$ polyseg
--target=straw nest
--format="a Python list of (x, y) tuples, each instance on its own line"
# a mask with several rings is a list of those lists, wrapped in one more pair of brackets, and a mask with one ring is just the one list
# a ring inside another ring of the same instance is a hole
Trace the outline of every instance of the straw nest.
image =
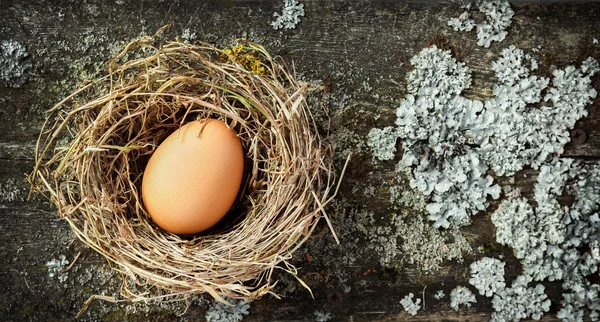
[[(29, 178), (33, 191), (44, 194), (58, 209), (59, 215), (67, 221), (78, 238), (103, 256), (124, 275), (123, 293), (127, 300), (142, 300), (172, 295), (182, 295), (207, 292), (220, 301), (227, 297), (252, 300), (270, 292), (275, 282), (271, 275), (276, 268), (296, 275), (296, 270), (289, 262), (294, 251), (310, 236), (320, 218), (327, 218), (323, 208), (335, 196), (331, 149), (322, 145), (312, 116), (305, 101), (306, 85), (300, 84), (286, 68), (258, 45), (247, 42), (228, 50), (220, 50), (205, 44), (190, 45), (171, 41), (160, 47), (150, 37), (133, 41), (109, 63), (107, 75), (83, 86), (50, 110), (37, 144), (36, 166)], [(247, 160), (245, 177), (239, 198), (226, 218), (227, 223), (206, 233), (188, 238), (168, 233), (156, 226), (145, 211), (140, 195), (141, 177), (148, 159), (163, 139), (187, 122), (206, 118), (220, 119), (236, 130), (242, 141)]]

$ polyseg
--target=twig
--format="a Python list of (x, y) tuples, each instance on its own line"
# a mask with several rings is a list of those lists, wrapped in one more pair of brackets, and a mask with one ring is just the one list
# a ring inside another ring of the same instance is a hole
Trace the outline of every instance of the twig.
[(23, 276), (23, 278), (27, 288), (30, 289), (29, 283), (28, 282), (25, 276)]
[(78, 252), (78, 253), (74, 258), (73, 260), (65, 269), (61, 270), (61, 273), (64, 273), (70, 270), (80, 256), (81, 254), (81, 252)]
[(100, 300), (107, 301), (112, 303), (116, 303), (123, 302), (123, 300), (118, 300), (113, 297), (98, 295), (92, 295), (89, 299), (85, 301), (81, 309), (78, 313), (75, 318), (80, 318), (87, 310), (92, 302), (96, 300)]
[(425, 303), (425, 291), (427, 287), (427, 285), (425, 285), (422, 292), (423, 308), (424, 311), (426, 306)]

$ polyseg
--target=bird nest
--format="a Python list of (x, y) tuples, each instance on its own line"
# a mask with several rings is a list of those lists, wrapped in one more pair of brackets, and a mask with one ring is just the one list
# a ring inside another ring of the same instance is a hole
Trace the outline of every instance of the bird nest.
[[(220, 50), (206, 44), (189, 45), (178, 42), (167, 42), (159, 47), (152, 38), (146, 37), (132, 42), (109, 63), (107, 75), (86, 84), (51, 109), (36, 146), (36, 166), (29, 178), (33, 191), (44, 194), (58, 209), (59, 215), (67, 221), (77, 237), (107, 259), (126, 279), (122, 292), (128, 300), (146, 300), (160, 296), (208, 293), (222, 302), (225, 297), (252, 300), (270, 292), (275, 283), (272, 274), (277, 268), (296, 275), (296, 270), (289, 262), (293, 252), (303, 244), (314, 230), (320, 218), (325, 218), (332, 229), (323, 207), (331, 201), (337, 190), (332, 169), (332, 150), (322, 144), (312, 115), (305, 101), (307, 86), (296, 81), (292, 73), (260, 46), (246, 41), (231, 49)], [(188, 122), (206, 118), (220, 119), (236, 131), (241, 139), (246, 159), (244, 180), (236, 203), (221, 223), (211, 230), (189, 237), (168, 233), (154, 224), (145, 209), (140, 194), (141, 178), (149, 157), (166, 137)]]

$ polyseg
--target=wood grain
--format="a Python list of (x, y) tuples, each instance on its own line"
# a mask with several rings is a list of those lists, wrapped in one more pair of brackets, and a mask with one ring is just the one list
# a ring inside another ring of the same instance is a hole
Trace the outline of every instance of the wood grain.
[[(456, 33), (446, 26), (447, 19), (460, 15), (460, 10), (446, 2), (305, 0), (306, 15), (294, 31), (274, 31), (269, 24), (273, 13), (281, 8), (280, 1), (255, 0), (233, 1), (124, 1), (120, 4), (101, 1), (80, 2), (65, 0), (40, 1), (3, 1), (0, 5), (0, 40), (13, 39), (25, 44), (36, 67), (33, 79), (20, 88), (0, 87), (0, 186), (17, 193), (18, 198), (0, 198), (0, 321), (72, 320), (88, 296), (105, 291), (116, 291), (119, 286), (117, 278), (99, 284), (100, 276), (113, 274), (101, 258), (78, 242), (73, 242), (67, 226), (43, 198), (25, 201), (27, 187), (23, 176), (32, 169), (34, 145), (45, 114), (40, 112), (50, 107), (70, 91), (84, 73), (94, 72), (94, 63), (106, 60), (115, 42), (128, 40), (143, 32), (150, 33), (168, 23), (174, 24), (167, 32), (167, 36), (181, 35), (185, 28), (196, 33), (196, 38), (226, 47), (237, 37), (245, 37), (263, 44), (272, 52), (282, 56), (304, 80), (323, 84), (323, 92), (313, 94), (314, 109), (327, 108), (332, 122), (322, 122), (323, 131), (332, 133), (341, 161), (350, 150), (355, 153), (339, 197), (345, 202), (331, 213), (337, 228), (352, 226), (355, 212), (366, 209), (379, 218), (391, 214), (387, 191), (395, 179), (394, 162), (373, 163), (363, 142), (370, 128), (393, 125), (395, 108), (406, 93), (404, 76), (410, 68), (408, 59), (433, 42), (442, 41), (473, 70), (473, 86), (465, 95), (482, 99), (488, 98), (494, 79), (489, 66), (501, 49), (511, 44), (530, 52), (542, 63), (541, 73), (548, 75), (551, 65), (562, 66), (578, 63), (589, 55), (600, 57), (600, 47), (592, 45), (592, 38), (600, 38), (600, 3), (587, 2), (573, 3), (520, 2), (513, 4), (516, 13), (507, 40), (486, 50), (477, 46), (475, 33)], [(309, 279), (314, 296), (299, 286), (279, 300), (268, 296), (252, 304), (248, 321), (303, 321), (313, 319), (313, 312), (319, 310), (331, 311), (334, 321), (487, 321), (492, 308), (489, 299), (477, 296), (478, 304), (455, 313), (449, 306), (448, 298), (436, 301), (432, 295), (441, 288), (448, 294), (457, 285), (466, 285), (470, 256), (463, 263), (447, 262), (437, 274), (425, 276), (409, 265), (388, 270), (380, 266), (377, 253), (369, 252), (363, 258), (358, 252), (367, 248), (368, 238), (357, 234), (345, 234), (340, 246), (332, 245), (332, 237), (323, 226), (322, 234), (313, 238), (294, 260), (302, 277), (311, 272), (330, 277)], [(161, 307), (128, 312), (123, 305), (94, 303), (83, 320), (147, 321), (204, 320), (203, 307), (192, 305), (182, 317), (172, 309)], [(582, 144), (567, 144), (564, 156), (593, 160), (600, 159), (600, 100), (596, 100), (588, 116), (577, 123), (576, 128), (583, 129), (589, 138)], [(464, 229), (474, 248), (494, 240), (494, 229), (488, 213), (474, 216), (474, 224)], [(45, 263), (63, 254), (71, 261), (79, 251), (81, 255), (70, 271), (65, 284), (49, 278)], [(425, 309), (414, 317), (402, 312), (399, 300), (411, 291), (421, 297), (425, 287)], [(536, 172), (524, 169), (512, 183), (500, 178), (501, 184), (517, 186), (531, 197)], [(508, 280), (519, 274), (519, 265), (508, 249), (499, 247), (491, 256), (505, 256)], [(546, 284), (556, 313), (560, 300), (558, 284)], [(383, 192), (368, 197), (362, 188), (375, 187)], [(294, 283), (279, 274), (284, 289)], [(338, 300), (331, 300), (331, 294), (342, 294)], [(600, 77), (595, 77), (596, 88), (600, 90)], [(499, 202), (493, 202), (489, 210), (494, 210)], [(556, 321), (548, 314), (544, 321)], [(370, 269), (378, 272), (364, 275)]]

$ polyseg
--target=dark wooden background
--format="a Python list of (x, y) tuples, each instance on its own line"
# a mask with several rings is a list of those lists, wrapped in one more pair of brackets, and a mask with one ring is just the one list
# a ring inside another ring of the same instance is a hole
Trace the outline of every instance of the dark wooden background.
[[(460, 15), (460, 9), (448, 2), (404, 1), (304, 1), (306, 15), (294, 31), (274, 31), (270, 25), (273, 13), (281, 9), (282, 1), (257, 0), (241, 1), (142, 1), (19, 1), (1, 0), (0, 5), (0, 40), (15, 40), (25, 45), (35, 66), (32, 79), (20, 88), (0, 87), (0, 321), (72, 321), (85, 300), (92, 294), (114, 295), (121, 281), (102, 258), (73, 238), (66, 224), (57, 218), (55, 210), (42, 200), (25, 201), (28, 187), (23, 177), (32, 170), (34, 144), (46, 110), (69, 93), (80, 80), (101, 73), (104, 61), (123, 43), (144, 33), (150, 34), (167, 23), (174, 24), (166, 33), (173, 37), (188, 29), (199, 39), (222, 47), (231, 45), (236, 38), (244, 37), (262, 44), (294, 65), (300, 79), (323, 85), (310, 99), (315, 109), (325, 107), (331, 115), (331, 124), (322, 124), (337, 152), (338, 166), (350, 151), (354, 154), (339, 200), (329, 211), (342, 242), (337, 247), (325, 225), (297, 254), (294, 262), (313, 290), (314, 298), (290, 277), (279, 274), (281, 301), (268, 296), (253, 303), (246, 321), (275, 320), (311, 320), (316, 310), (331, 312), (334, 321), (410, 320), (415, 321), (486, 321), (492, 309), (490, 299), (477, 296), (478, 304), (457, 313), (450, 308), (448, 298), (436, 301), (432, 295), (441, 288), (448, 294), (457, 285), (467, 285), (469, 262), (484, 255), (475, 250), (494, 241), (494, 229), (488, 213), (475, 216), (473, 225), (463, 230), (475, 251), (462, 262), (448, 261), (435, 273), (425, 274), (416, 266), (380, 267), (378, 253), (371, 250), (369, 237), (358, 230), (360, 213), (369, 212), (384, 219), (391, 213), (388, 182), (394, 182), (394, 162), (373, 163), (365, 142), (370, 128), (393, 125), (396, 107), (406, 93), (404, 76), (410, 67), (409, 59), (430, 43), (444, 44), (473, 70), (473, 86), (466, 95), (483, 99), (490, 96), (493, 79), (489, 65), (501, 49), (511, 44), (526, 50), (541, 62), (541, 74), (547, 74), (551, 65), (577, 64), (590, 55), (600, 58), (600, 47), (592, 43), (594, 38), (600, 39), (600, 3), (565, 1), (561, 3), (535, 2), (512, 3), (516, 14), (506, 40), (487, 49), (477, 47), (475, 33), (456, 33), (446, 26), (447, 19)], [(183, 315), (183, 305), (175, 303), (132, 305), (95, 302), (82, 319), (109, 321), (204, 321), (204, 307), (197, 298)], [(588, 134), (588, 140), (580, 145), (568, 144), (564, 155), (594, 161), (600, 157), (600, 106), (597, 101), (589, 109), (590, 115), (576, 124)], [(64, 283), (48, 276), (46, 262), (64, 255), (71, 261), (79, 254)], [(410, 292), (426, 298), (426, 306), (415, 318), (404, 313), (398, 301)], [(536, 172), (526, 169), (516, 176), (515, 184), (501, 178), (501, 184), (520, 186), (526, 196), (531, 195)], [(508, 280), (519, 274), (519, 265), (506, 248), (498, 247), (486, 256), (505, 256)], [(560, 300), (558, 284), (546, 284), (556, 312)], [(543, 320), (555, 320), (548, 314)]]

